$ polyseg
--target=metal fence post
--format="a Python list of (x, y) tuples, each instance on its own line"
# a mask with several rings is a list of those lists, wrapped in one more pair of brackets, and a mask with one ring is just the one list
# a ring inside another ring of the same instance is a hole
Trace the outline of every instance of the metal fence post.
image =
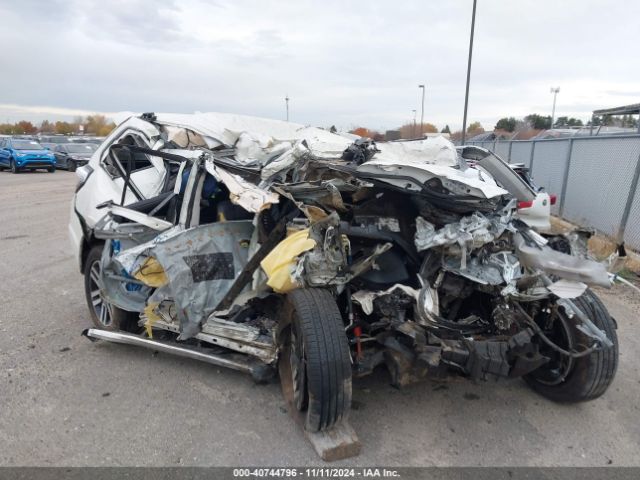
[(511, 157), (512, 151), (513, 140), (511, 140), (509, 141), (508, 158), (508, 162), (510, 165), (511, 161)]
[(495, 153), (496, 152), (497, 140), (498, 139), (494, 140), (493, 145), (493, 150), (491, 150)]
[(625, 205), (618, 232), (617, 241), (620, 245), (624, 240), (624, 235), (626, 227), (630, 213), (636, 193), (637, 188), (640, 177), (640, 157), (639, 155), (630, 187), (629, 194)]
[(568, 181), (569, 172), (572, 154), (574, 139), (570, 137), (569, 143), (565, 168), (562, 186), (561, 193), (560, 203), (559, 208), (559, 213), (560, 217), (563, 217)]

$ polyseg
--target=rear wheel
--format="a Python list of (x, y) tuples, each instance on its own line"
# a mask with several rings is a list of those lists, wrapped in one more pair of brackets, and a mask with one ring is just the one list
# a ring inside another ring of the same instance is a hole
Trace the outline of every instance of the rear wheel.
[(352, 390), (351, 375), (351, 363), (348, 342), (340, 312), (331, 293), (324, 289), (298, 289), (288, 294), (286, 300), (289, 325), (282, 335), (282, 354), (280, 360), (280, 375), (284, 394), (294, 413), (302, 418), (306, 430), (313, 432), (327, 430), (347, 416), (350, 407)]
[(54, 173), (56, 171), (56, 167), (54, 166), (50, 166), (52, 167), (48, 167), (47, 170), (50, 173)]
[[(545, 346), (541, 346), (541, 353), (552, 358), (549, 362), (523, 378), (533, 390), (552, 400), (562, 402), (576, 402), (592, 400), (602, 395), (612, 382), (616, 372), (619, 354), (615, 323), (598, 297), (588, 289), (582, 296), (574, 300), (577, 307), (599, 328), (604, 332), (614, 345), (610, 348), (602, 347), (580, 358), (572, 358)], [(559, 308), (558, 314), (551, 327), (545, 330), (545, 335), (564, 350), (583, 351), (593, 345), (593, 340), (578, 329), (579, 319), (569, 317)]]
[(99, 244), (92, 247), (86, 259), (84, 272), (85, 294), (92, 321), (97, 328), (113, 331), (122, 330), (133, 332), (138, 331), (137, 324), (139, 316), (137, 313), (125, 311), (107, 302), (103, 295), (103, 286), (101, 274), (101, 259), (104, 245)]

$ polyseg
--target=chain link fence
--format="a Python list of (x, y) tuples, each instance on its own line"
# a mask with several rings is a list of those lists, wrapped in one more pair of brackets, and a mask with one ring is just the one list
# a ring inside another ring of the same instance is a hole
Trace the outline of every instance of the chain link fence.
[(640, 135), (588, 136), (557, 139), (474, 142), (467, 143), (489, 149), (511, 164), (520, 163), (529, 168), (534, 182), (550, 193), (558, 195), (558, 202), (552, 208), (552, 213), (581, 226), (593, 228), (619, 242), (623, 241), (632, 248), (640, 251), (640, 190), (638, 186), (640, 173)]

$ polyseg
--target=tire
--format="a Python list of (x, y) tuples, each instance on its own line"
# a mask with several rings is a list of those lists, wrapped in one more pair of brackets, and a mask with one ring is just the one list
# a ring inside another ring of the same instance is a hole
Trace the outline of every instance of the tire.
[[(615, 322), (599, 298), (592, 291), (588, 290), (580, 297), (573, 300), (580, 310), (587, 315), (596, 326), (604, 331), (613, 344), (611, 348), (598, 349), (583, 357), (573, 359), (569, 362), (571, 366), (565, 374), (564, 379), (554, 384), (550, 384), (545, 375), (546, 364), (523, 378), (531, 388), (538, 393), (554, 401), (572, 403), (592, 400), (601, 396), (612, 383), (617, 369), (619, 353)], [(592, 339), (577, 329), (573, 319), (567, 319), (568, 328), (566, 332), (573, 343), (573, 349), (582, 350), (592, 344)], [(546, 374), (550, 373), (547, 367)]]
[(15, 162), (15, 160), (11, 159), (10, 162), (10, 169), (13, 174), (17, 174), (20, 173), (20, 169), (17, 166)]
[[(327, 430), (346, 417), (350, 408), (352, 392), (351, 363), (350, 351), (342, 317), (332, 294), (326, 289), (297, 289), (288, 294), (286, 300), (288, 318), (290, 322), (287, 333), (283, 333), (287, 343), (281, 358), (281, 364), (288, 368), (281, 368), (281, 379), (286, 397), (288, 392), (285, 383), (289, 382), (291, 398), (287, 398), (295, 412), (302, 417), (306, 431), (314, 432)], [(288, 379), (282, 376), (289, 375)]]
[(48, 167), (47, 170), (49, 173), (55, 173), (56, 169), (56, 167), (54, 166), (50, 167)]
[(75, 172), (77, 168), (76, 163), (74, 162), (67, 162), (67, 170), (70, 172)]
[(91, 319), (95, 327), (100, 329), (112, 331), (124, 330), (130, 332), (137, 332), (139, 329), (137, 323), (139, 316), (137, 313), (126, 311), (105, 302), (100, 292), (100, 286), (101, 282), (99, 274), (102, 254), (104, 246), (103, 244), (97, 244), (92, 247), (85, 261), (84, 274), (84, 281), (86, 301), (90, 311)]

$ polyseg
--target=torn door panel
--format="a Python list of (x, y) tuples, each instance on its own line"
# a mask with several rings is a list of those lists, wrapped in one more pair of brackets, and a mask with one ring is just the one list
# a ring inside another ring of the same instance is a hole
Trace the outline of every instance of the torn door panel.
[(181, 231), (177, 228), (172, 234), (137, 247), (134, 252), (125, 252), (116, 259), (137, 273), (148, 262), (148, 258), (152, 257), (157, 260), (168, 280), (166, 290), (167, 296), (175, 302), (177, 315), (181, 325), (181, 338), (190, 338), (200, 331), (201, 322), (212, 312), (231, 286), (235, 278), (247, 262), (249, 246), (254, 227), (250, 221), (231, 221), (204, 225)]

